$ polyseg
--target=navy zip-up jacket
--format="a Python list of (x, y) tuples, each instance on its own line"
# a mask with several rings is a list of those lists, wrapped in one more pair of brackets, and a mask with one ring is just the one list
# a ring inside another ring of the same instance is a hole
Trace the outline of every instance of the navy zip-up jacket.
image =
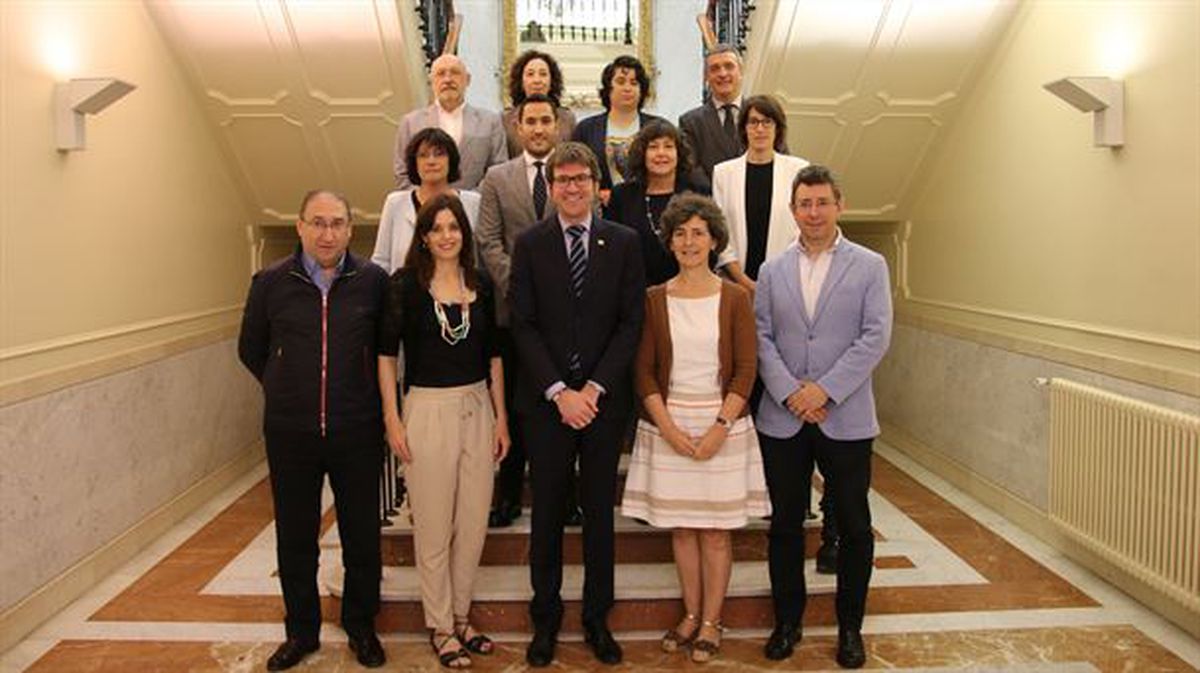
[(366, 435), (382, 438), (382, 417), (377, 375), (377, 339), (389, 280), (384, 269), (349, 252), (326, 297), (306, 273), (299, 248), (293, 256), (278, 261), (254, 275), (245, 307), (239, 340), (239, 357), (248, 370), (261, 382), (265, 397), (264, 431), (322, 436)]

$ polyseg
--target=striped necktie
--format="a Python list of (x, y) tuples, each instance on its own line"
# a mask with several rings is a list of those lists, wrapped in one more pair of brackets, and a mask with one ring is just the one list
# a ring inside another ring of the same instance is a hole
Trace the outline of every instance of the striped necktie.
[[(568, 258), (572, 287), (574, 295), (577, 300), (581, 297), (587, 266), (587, 257), (583, 237), (587, 230), (583, 225), (571, 225), (566, 230), (569, 236), (570, 242), (568, 253)], [(581, 378), (581, 357), (577, 348), (570, 351), (568, 364), (571, 380)]]
[(587, 228), (581, 225), (572, 225), (567, 228), (570, 241), (568, 257), (572, 286), (576, 299), (581, 296), (587, 269), (587, 256), (583, 238)]

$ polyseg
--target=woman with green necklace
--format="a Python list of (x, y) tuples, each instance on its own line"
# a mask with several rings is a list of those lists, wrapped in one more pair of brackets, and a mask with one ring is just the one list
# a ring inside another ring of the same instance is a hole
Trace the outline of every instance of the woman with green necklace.
[[(504, 375), (493, 332), (494, 301), (490, 281), (476, 269), (473, 237), (460, 199), (444, 192), (427, 201), (418, 212), (413, 240), (402, 268), (392, 276), (383, 327), (378, 372), (388, 444), (405, 464), (413, 522), (414, 546), (426, 626), (431, 630), (431, 644), (442, 665), (453, 669), (471, 666), (470, 654), (491, 655), (495, 644), (469, 623), (474, 578), (486, 536), (495, 465), (507, 453), (510, 443), (504, 399)], [(405, 360), (403, 417), (395, 385), (398, 347), (402, 343)]]

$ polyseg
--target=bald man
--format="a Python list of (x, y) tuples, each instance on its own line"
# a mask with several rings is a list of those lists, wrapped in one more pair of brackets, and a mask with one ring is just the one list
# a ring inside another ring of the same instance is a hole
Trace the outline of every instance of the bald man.
[(414, 134), (424, 128), (437, 127), (447, 132), (456, 143), (461, 159), (459, 180), (451, 185), (456, 188), (475, 189), (490, 166), (508, 161), (506, 138), (501, 118), (498, 113), (473, 107), (465, 102), (465, 94), (470, 82), (470, 75), (464, 63), (456, 55), (444, 54), (431, 63), (429, 78), (435, 102), (427, 107), (412, 111), (403, 118), (397, 132), (393, 163), (396, 186), (401, 189), (413, 186), (408, 176), (405, 159), (405, 148)]

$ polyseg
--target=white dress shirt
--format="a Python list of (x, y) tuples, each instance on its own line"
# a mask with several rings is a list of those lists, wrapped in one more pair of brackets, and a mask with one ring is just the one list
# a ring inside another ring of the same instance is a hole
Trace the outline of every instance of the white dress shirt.
[(802, 237), (799, 241), (800, 254), (799, 259), (799, 277), (802, 296), (807, 314), (810, 320), (814, 318), (820, 293), (829, 271), (833, 255), (842, 240), (841, 230), (837, 227), (834, 241), (829, 248), (818, 253), (813, 258), (805, 247)]
[(435, 103), (438, 117), (438, 126), (450, 136), (460, 148), (462, 147), (465, 103), (460, 105), (453, 111), (446, 111), (439, 103)]

